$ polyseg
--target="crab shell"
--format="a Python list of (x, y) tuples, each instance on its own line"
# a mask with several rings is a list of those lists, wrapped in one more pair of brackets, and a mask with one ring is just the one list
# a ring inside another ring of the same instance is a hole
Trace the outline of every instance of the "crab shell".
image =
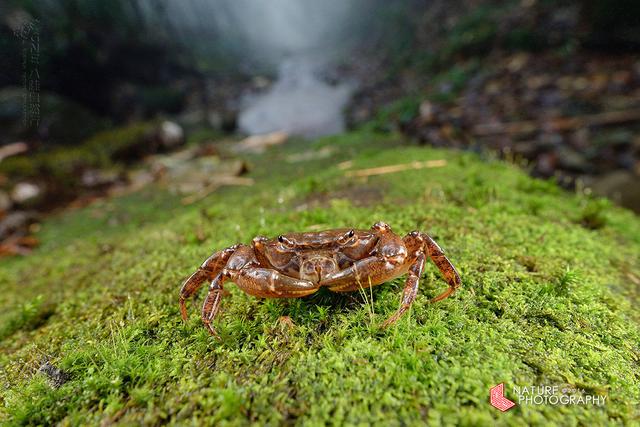
[(253, 239), (253, 247), (258, 259), (275, 269), (289, 276), (318, 283), (323, 279), (349, 266), (355, 261), (363, 258), (371, 254), (379, 240), (378, 235), (370, 230), (336, 229), (327, 231), (302, 233), (290, 233), (271, 239), (259, 236)]

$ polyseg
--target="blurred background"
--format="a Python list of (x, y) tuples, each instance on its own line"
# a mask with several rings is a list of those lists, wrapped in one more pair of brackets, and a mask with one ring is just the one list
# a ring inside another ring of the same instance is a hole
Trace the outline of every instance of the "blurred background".
[(166, 178), (189, 202), (219, 185), (248, 185), (246, 164), (234, 158), (234, 153), (259, 153), (270, 146), (292, 141), (303, 144), (314, 138), (366, 127), (379, 132), (402, 133), (409, 143), (472, 151), (517, 163), (534, 176), (554, 180), (566, 189), (593, 192), (640, 213), (640, 2), (632, 0), (533, 0), (511, 1), (454, 0), (268, 0), (52, 0), (30, 1), (4, 0), (0, 9), (0, 255), (24, 254), (37, 244), (31, 233), (43, 216), (102, 198), (133, 191)]

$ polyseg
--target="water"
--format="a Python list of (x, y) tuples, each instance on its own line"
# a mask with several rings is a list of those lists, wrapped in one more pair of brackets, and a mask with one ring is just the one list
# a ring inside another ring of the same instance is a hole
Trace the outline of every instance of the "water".
[(260, 74), (268, 70), (278, 70), (278, 80), (264, 93), (246, 97), (239, 118), (239, 127), (242, 132), (253, 135), (277, 131), (308, 137), (314, 137), (342, 132), (345, 128), (344, 110), (354, 89), (354, 85), (349, 83), (331, 84), (320, 76), (331, 64), (346, 58), (352, 60), (358, 55), (360, 43), (374, 39), (383, 21), (381, 11), (394, 9), (384, 0), (134, 0), (148, 24), (168, 28), (172, 34), (200, 55), (209, 54), (213, 61), (222, 53), (226, 59), (246, 65), (243, 70)]
[(323, 66), (305, 56), (298, 56), (286, 60), (279, 66), (278, 79), (267, 92), (245, 99), (245, 107), (239, 115), (239, 127), (241, 132), (252, 135), (263, 134), (278, 131), (283, 131), (289, 134), (311, 138), (339, 133), (345, 131), (345, 120), (343, 112), (349, 101), (355, 87), (354, 83), (344, 82), (334, 85), (323, 80), (321, 76)]

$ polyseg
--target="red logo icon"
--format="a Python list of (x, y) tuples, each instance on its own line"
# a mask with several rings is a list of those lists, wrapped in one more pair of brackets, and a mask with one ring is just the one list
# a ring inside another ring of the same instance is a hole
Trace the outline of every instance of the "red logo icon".
[(516, 405), (516, 403), (508, 399), (504, 395), (504, 383), (500, 383), (490, 389), (490, 404), (496, 408), (504, 412)]

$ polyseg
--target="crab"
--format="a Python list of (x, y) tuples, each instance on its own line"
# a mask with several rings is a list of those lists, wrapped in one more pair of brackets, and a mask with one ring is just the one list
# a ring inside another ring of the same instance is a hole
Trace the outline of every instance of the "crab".
[(219, 311), (225, 282), (232, 281), (247, 294), (263, 298), (299, 298), (315, 293), (322, 287), (340, 293), (356, 291), (382, 284), (406, 273), (407, 277), (400, 306), (395, 313), (379, 326), (384, 328), (393, 324), (410, 308), (417, 295), (419, 282), (427, 257), (432, 260), (448, 284), (447, 290), (429, 301), (436, 302), (448, 297), (461, 285), (461, 279), (455, 268), (435, 241), (428, 235), (419, 231), (412, 231), (403, 238), (394, 233), (389, 225), (383, 222), (377, 222), (368, 230), (342, 228), (317, 232), (293, 233), (281, 235), (272, 239), (261, 236), (255, 237), (250, 245), (237, 244), (213, 254), (182, 284), (179, 301), (182, 320), (187, 321), (186, 301), (195, 294), (205, 282), (210, 282), (209, 291), (202, 307), (202, 321), (211, 335), (218, 336), (212, 324)]

